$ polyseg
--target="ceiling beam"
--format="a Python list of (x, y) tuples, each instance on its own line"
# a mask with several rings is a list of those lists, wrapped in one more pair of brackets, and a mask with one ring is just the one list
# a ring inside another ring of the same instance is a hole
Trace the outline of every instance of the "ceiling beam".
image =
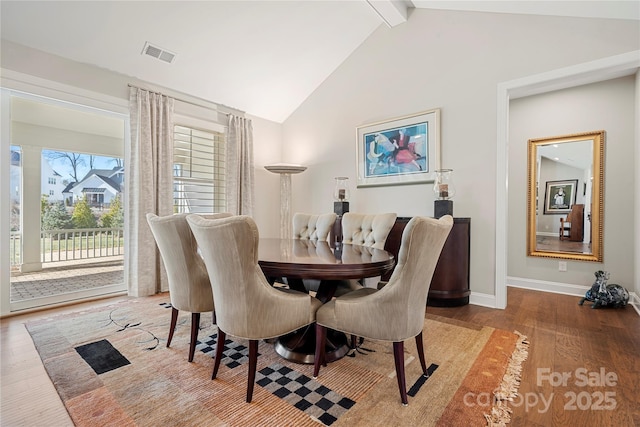
[(408, 17), (408, 3), (403, 0), (367, 0), (367, 2), (381, 18), (390, 28), (403, 23), (407, 21)]

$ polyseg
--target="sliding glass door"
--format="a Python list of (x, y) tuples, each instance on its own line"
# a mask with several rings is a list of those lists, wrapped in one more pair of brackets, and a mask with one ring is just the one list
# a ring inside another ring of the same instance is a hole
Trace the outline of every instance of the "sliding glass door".
[(3, 282), (2, 305), (15, 311), (126, 291), (123, 270), (124, 260), (124, 212), (123, 193), (126, 174), (123, 162), (127, 117), (120, 114), (7, 90), (3, 92), (3, 114), (2, 122), (10, 126), (10, 132), (2, 132), (3, 151), (7, 146), (10, 154), (2, 156), (3, 168), (9, 168), (9, 189), (2, 191), (4, 216), (9, 218), (9, 228), (1, 239), (9, 249), (10, 283), (8, 289)]

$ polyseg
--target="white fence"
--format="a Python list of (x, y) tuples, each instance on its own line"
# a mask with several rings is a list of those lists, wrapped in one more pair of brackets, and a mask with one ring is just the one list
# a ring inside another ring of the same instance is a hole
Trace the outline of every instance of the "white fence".
[[(88, 228), (86, 229), (65, 229), (41, 231), (40, 242), (41, 263), (82, 259), (106, 257), (124, 254), (124, 233), (122, 228)], [(10, 243), (10, 261), (12, 266), (22, 265), (22, 246), (21, 242), (22, 236), (21, 232), (11, 232)]]

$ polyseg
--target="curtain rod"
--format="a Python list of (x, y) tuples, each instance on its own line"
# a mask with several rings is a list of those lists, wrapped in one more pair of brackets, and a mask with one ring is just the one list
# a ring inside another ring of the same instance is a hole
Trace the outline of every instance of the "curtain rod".
[[(158, 95), (167, 96), (172, 98), (178, 101), (203, 108), (214, 110), (216, 112), (228, 116), (232, 113), (229, 113), (215, 109), (215, 110), (208, 106), (203, 105), (195, 102), (173, 97), (174, 96), (167, 95), (161, 92), (152, 90), (145, 88), (129, 83), (128, 86), (129, 87), (135, 88), (147, 91)], [(221, 104), (213, 103), (217, 106), (220, 106), (244, 113), (243, 111)], [(203, 102), (211, 102), (209, 101), (203, 100)]]

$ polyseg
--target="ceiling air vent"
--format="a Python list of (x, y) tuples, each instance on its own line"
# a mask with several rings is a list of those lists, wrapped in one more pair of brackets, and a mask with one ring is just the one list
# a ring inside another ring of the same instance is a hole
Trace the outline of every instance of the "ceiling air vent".
[(142, 54), (144, 55), (148, 55), (155, 58), (168, 63), (172, 63), (177, 55), (164, 49), (153, 45), (148, 42), (146, 42), (143, 49)]

